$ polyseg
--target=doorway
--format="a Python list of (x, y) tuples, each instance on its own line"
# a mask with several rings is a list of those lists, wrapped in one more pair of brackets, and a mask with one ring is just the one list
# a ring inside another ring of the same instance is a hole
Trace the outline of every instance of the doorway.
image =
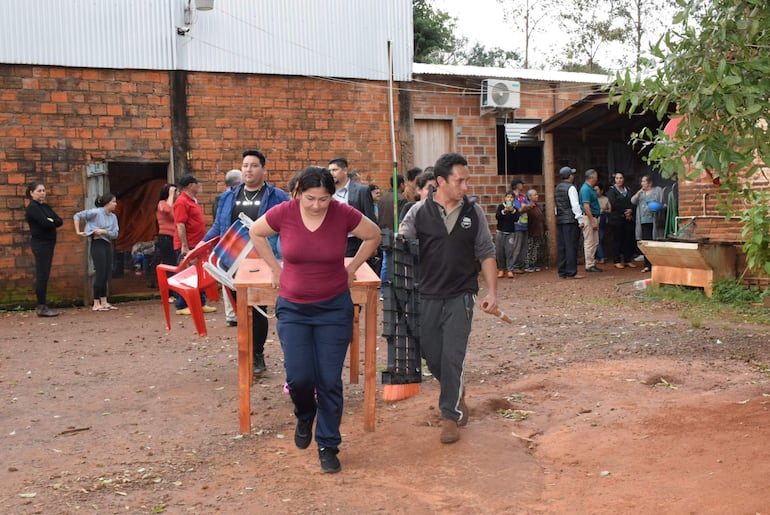
[(116, 195), (118, 203), (115, 213), (118, 218), (119, 234), (114, 246), (113, 272), (109, 291), (111, 295), (132, 296), (145, 296), (153, 293), (154, 277), (146, 277), (144, 268), (133, 260), (132, 250), (137, 243), (155, 242), (157, 235), (156, 209), (161, 188), (169, 181), (170, 166), (168, 161), (162, 162), (107, 162), (107, 173), (109, 177), (109, 191)]

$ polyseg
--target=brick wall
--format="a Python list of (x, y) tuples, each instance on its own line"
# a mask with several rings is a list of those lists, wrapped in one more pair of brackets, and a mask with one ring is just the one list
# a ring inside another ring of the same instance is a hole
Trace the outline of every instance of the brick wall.
[[(59, 231), (49, 292), (50, 301), (81, 299), (85, 286), (86, 256), (84, 242), (73, 233), (72, 214), (85, 208), (85, 168), (88, 163), (118, 161), (169, 161), (172, 137), (168, 72), (133, 70), (102, 70), (20, 65), (0, 65), (0, 205), (0, 280), (3, 284), (0, 306), (33, 302), (34, 263), (29, 244), (29, 232), (24, 217), (24, 194), (27, 182), (43, 180), (49, 193), (48, 201), (66, 223)], [(392, 172), (386, 84), (363, 81), (336, 81), (310, 78), (232, 74), (189, 73), (187, 87), (189, 159), (190, 170), (200, 178), (212, 181), (200, 199), (207, 216), (225, 171), (240, 165), (243, 148), (260, 148), (268, 157), (269, 180), (281, 186), (297, 171), (310, 164), (324, 164), (332, 157), (345, 155), (366, 180), (384, 184)]]
[[(759, 278), (746, 270), (746, 260), (741, 248), (743, 241), (741, 235), (742, 225), (738, 217), (726, 217), (720, 212), (719, 205), (723, 197), (718, 188), (707, 174), (703, 175), (691, 181), (679, 180), (679, 193), (678, 206), (679, 216), (677, 226), (683, 228), (682, 232), (683, 236), (695, 238), (706, 238), (716, 241), (734, 243), (738, 253), (737, 270), (745, 284), (768, 286), (767, 278)], [(770, 189), (770, 182), (761, 174), (755, 174), (748, 182), (752, 189)]]
[(0, 65), (0, 204), (0, 233), (4, 244), (0, 248), (0, 280), (4, 285), (0, 299), (0, 304), (22, 303), (33, 299), (34, 262), (29, 245), (29, 233), (24, 217), (24, 195), (28, 182), (40, 179), (46, 184), (49, 203), (66, 222), (59, 231), (49, 290), (51, 300), (79, 298), (84, 290), (85, 248), (83, 240), (75, 235), (71, 220), (74, 213), (84, 208), (84, 170), (87, 163), (109, 160), (168, 160), (168, 142), (170, 138), (167, 77), (165, 72), (79, 69), (38, 66)]

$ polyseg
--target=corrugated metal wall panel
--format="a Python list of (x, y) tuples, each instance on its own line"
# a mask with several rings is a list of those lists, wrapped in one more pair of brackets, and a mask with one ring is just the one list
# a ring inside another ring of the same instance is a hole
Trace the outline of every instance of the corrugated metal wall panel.
[(171, 68), (173, 39), (167, 35), (172, 24), (168, 2), (143, 0), (3, 0), (3, 14), (0, 18), (0, 63), (41, 64), (103, 68), (167, 69)]
[(258, 2), (243, 0), (217, 0), (213, 11), (195, 14), (190, 31), (179, 44), (179, 67), (192, 70), (223, 71), (357, 78), (387, 80), (387, 40), (394, 41), (394, 72), (398, 80), (410, 80), (413, 53), (411, 0), (265, 0)]
[(184, 10), (187, 0), (3, 0), (4, 16), (0, 18), (0, 62), (90, 67), (156, 69), (300, 75), (387, 80), (387, 40), (394, 41), (394, 73), (396, 80), (410, 80), (413, 50), (411, 0), (216, 0), (212, 11), (192, 11), (188, 33), (178, 36), (176, 28), (185, 25)]

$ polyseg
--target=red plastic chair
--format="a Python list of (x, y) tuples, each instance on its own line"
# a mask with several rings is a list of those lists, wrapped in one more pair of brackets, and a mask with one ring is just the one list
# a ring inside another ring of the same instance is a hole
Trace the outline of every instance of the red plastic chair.
[(200, 243), (186, 255), (183, 261), (177, 266), (160, 264), (156, 268), (156, 273), (166, 320), (166, 329), (171, 330), (170, 317), (170, 309), (168, 299), (171, 290), (175, 291), (184, 298), (190, 311), (196, 330), (200, 336), (207, 336), (207, 331), (200, 296), (201, 291), (205, 292), (208, 298), (215, 301), (219, 299), (219, 283), (204, 269), (203, 264), (208, 258), (212, 250), (219, 240), (219, 236), (205, 242)]

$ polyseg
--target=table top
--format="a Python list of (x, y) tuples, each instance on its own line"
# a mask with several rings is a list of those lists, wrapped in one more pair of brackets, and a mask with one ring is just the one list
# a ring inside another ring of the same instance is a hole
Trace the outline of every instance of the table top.
[[(271, 271), (263, 259), (259, 258), (250, 258), (242, 261), (236, 274), (233, 283), (235, 287), (268, 288), (272, 288), (271, 279)], [(356, 272), (354, 286), (380, 286), (380, 279), (365, 261)], [(345, 264), (349, 263), (354, 258), (345, 258)]]

